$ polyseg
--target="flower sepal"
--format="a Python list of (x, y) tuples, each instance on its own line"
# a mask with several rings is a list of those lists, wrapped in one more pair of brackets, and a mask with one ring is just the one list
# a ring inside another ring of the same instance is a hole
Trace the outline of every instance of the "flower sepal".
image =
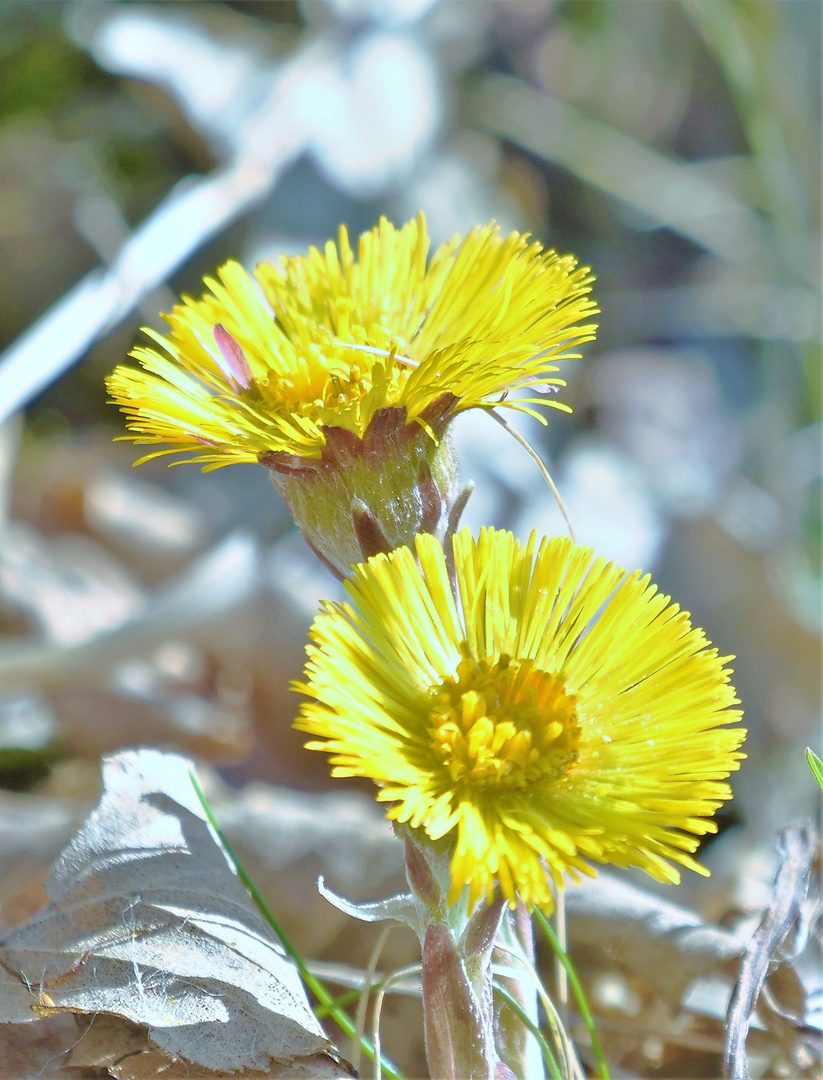
[(322, 876), (317, 881), (318, 892), (333, 906), (345, 914), (360, 921), (371, 923), (389, 920), (399, 922), (408, 926), (420, 936), (422, 932), (418, 912), (418, 908), (411, 894), (400, 894), (377, 901), (357, 902), (346, 899), (327, 887)]
[(308, 543), (337, 578), (347, 577), (353, 564), (401, 546), (412, 546), (417, 533), (433, 534), (442, 541), (448, 529), (456, 526), (454, 509), (459, 503), (456, 465), (448, 430), (458, 399), (444, 392), (417, 419), (409, 423), (405, 406), (389, 406), (376, 410), (362, 438), (345, 427), (327, 426), (322, 429), (325, 441), (319, 458), (272, 451), (261, 453), (258, 459), (271, 473), (271, 478)]

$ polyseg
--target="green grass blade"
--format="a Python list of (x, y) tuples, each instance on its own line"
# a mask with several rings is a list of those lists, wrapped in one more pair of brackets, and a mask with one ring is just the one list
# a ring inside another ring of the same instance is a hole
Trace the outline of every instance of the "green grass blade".
[(581, 984), (576, 972), (568, 956), (561, 946), (553, 929), (547, 919), (539, 910), (534, 910), (535, 918), (555, 954), (566, 971), (569, 979), (569, 984), (580, 1012), (581, 1017), (589, 1034), (600, 1077), (604, 1080), (611, 1080), (610, 1071), (597, 1032), (596, 1027)]
[[(349, 1038), (353, 1038), (355, 1034), (355, 1023), (337, 1004), (337, 1000), (324, 984), (311, 973), (281, 927), (279, 922), (243, 866), (220, 826), (193, 771), (189, 771), (191, 781), (209, 823), (217, 835), (234, 865), (240, 879), (248, 891), (261, 913), (281, 942), (287, 954), (295, 964), (304, 982), (319, 1004)], [(383, 1072), (393, 1080), (406, 1080), (391, 1062), (381, 1057)], [(374, 1061), (374, 1051), (371, 1041), (364, 1036), (360, 1040), (362, 1051), (368, 1059)]]
[[(358, 1003), (362, 996), (362, 991), (353, 989), (340, 996), (335, 998), (327, 1005), (318, 1004), (314, 1010), (315, 1014), (318, 1018), (329, 1016), (336, 1010), (342, 1010)], [(372, 986), (368, 993), (373, 994), (378, 986)]]
[(822, 790), (823, 790), (823, 760), (809, 748), (806, 748), (805, 753), (807, 761), (811, 770)]

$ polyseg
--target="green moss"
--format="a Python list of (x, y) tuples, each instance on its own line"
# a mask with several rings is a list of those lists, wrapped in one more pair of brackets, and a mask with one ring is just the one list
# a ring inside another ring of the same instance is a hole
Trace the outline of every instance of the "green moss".
[(48, 26), (43, 26), (32, 37), (25, 37), (3, 59), (2, 77), (0, 81), (0, 119), (7, 119), (15, 115), (48, 112), (61, 109), (67, 106), (71, 97), (86, 85), (99, 82), (103, 74), (87, 55), (74, 48), (60, 32)]

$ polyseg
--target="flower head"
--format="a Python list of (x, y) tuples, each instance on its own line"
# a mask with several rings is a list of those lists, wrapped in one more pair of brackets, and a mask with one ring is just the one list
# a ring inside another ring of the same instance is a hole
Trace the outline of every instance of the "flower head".
[(546, 394), (565, 384), (555, 376), (557, 362), (594, 334), (590, 271), (515, 232), (504, 238), (492, 223), (440, 247), (427, 265), (429, 243), (423, 214), (398, 230), (386, 220), (360, 237), (356, 258), (344, 226), (338, 244), (257, 267), (254, 280), (237, 262), (225, 263), (200, 300), (185, 297), (166, 317), (172, 332), (165, 336), (146, 330), (159, 348), (138, 347), (132, 352), (143, 368), (120, 365), (106, 382), (112, 399), (126, 414), (135, 442), (166, 445), (139, 460), (180, 452), (211, 469), (246, 460), (264, 463), (310, 545), (339, 577), (364, 558), (411, 542), (420, 531), (444, 536), (459, 508), (456, 469), (447, 432), (456, 412), (498, 405), (533, 412), (538, 405), (569, 409)]
[(553, 903), (547, 873), (560, 888), (564, 873), (593, 873), (588, 861), (639, 867), (661, 881), (679, 880), (674, 863), (706, 873), (692, 857), (702, 835), (717, 830), (711, 816), (732, 793), (725, 779), (738, 767), (745, 730), (732, 724), (741, 716), (723, 659), (683, 612), (638, 572), (630, 574), (564, 537), (521, 545), (510, 533), (484, 528), (476, 541), (465, 528), (452, 540), (458, 601), (454, 600), (444, 550), (431, 535), (416, 538), (416, 555), (406, 547), (360, 564), (346, 585), (352, 604), (328, 604), (313, 624), (305, 682), (294, 686), (308, 696), (296, 726), (316, 737), (307, 746), (330, 753), (334, 776), (369, 776), (379, 787), (378, 799), (389, 804), (388, 817), (452, 843), (450, 904), (468, 886), (470, 907), (499, 888), (512, 906), (518, 894), (529, 906)]
[(529, 411), (537, 404), (568, 409), (550, 397), (535, 396), (535, 385), (554, 390), (564, 382), (554, 377), (557, 361), (594, 336), (595, 326), (581, 323), (595, 313), (588, 270), (516, 232), (504, 237), (493, 223), (441, 246), (427, 266), (428, 238), (423, 214), (398, 230), (385, 219), (360, 238), (356, 256), (342, 226), (338, 245), (258, 266), (253, 279), (236, 261), (224, 264), (199, 300), (187, 297), (166, 317), (171, 334), (144, 331), (160, 348), (138, 347), (132, 353), (143, 369), (120, 365), (107, 381), (112, 400), (126, 413), (135, 443), (164, 444), (167, 448), (143, 458), (183, 451), (209, 468), (278, 455), (320, 459), (328, 440), (328, 428), (340, 428), (360, 440), (383, 408), (403, 409), (405, 422), (430, 430), (427, 415), (446, 394), (454, 411), (500, 404)]

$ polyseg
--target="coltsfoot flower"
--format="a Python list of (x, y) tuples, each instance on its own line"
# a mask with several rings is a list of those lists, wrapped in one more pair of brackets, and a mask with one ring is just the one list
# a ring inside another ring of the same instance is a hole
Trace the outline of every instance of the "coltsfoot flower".
[(427, 265), (429, 242), (423, 214), (398, 230), (386, 220), (360, 237), (356, 255), (342, 226), (338, 244), (258, 266), (252, 278), (236, 261), (223, 265), (200, 300), (187, 297), (166, 316), (170, 335), (144, 331), (158, 347), (138, 347), (132, 353), (142, 367), (120, 365), (106, 381), (112, 400), (125, 412), (134, 442), (164, 446), (139, 460), (181, 452), (210, 470), (236, 462), (258, 461), (267, 466), (309, 542), (342, 573), (366, 556), (410, 542), (417, 532), (443, 533), (457, 495), (456, 474), (445, 431), (454, 415), (467, 409), (499, 406), (541, 414), (543, 405), (570, 411), (551, 394), (564, 384), (556, 364), (595, 334), (589, 270), (516, 232), (504, 237), (493, 222), (441, 246)]
[(528, 906), (552, 906), (551, 878), (561, 888), (565, 875), (594, 874), (589, 862), (639, 867), (660, 881), (679, 881), (676, 864), (707, 873), (692, 856), (702, 835), (717, 831), (711, 816), (732, 793), (726, 778), (739, 767), (745, 735), (726, 663), (684, 612), (638, 571), (630, 574), (564, 537), (521, 544), (508, 532), (483, 529), (477, 540), (464, 528), (453, 539), (456, 603), (443, 550), (433, 536), (418, 536), (414, 551), (402, 548), (359, 565), (346, 585), (352, 603), (327, 604), (312, 626), (305, 680), (294, 688), (308, 696), (295, 726), (315, 737), (306, 746), (329, 753), (335, 777), (369, 777), (379, 786), (378, 800), (389, 804), (388, 817), (451, 846), (451, 904), (468, 888), (470, 909), (481, 899), (491, 900), (497, 886), (512, 907), (518, 894)]

